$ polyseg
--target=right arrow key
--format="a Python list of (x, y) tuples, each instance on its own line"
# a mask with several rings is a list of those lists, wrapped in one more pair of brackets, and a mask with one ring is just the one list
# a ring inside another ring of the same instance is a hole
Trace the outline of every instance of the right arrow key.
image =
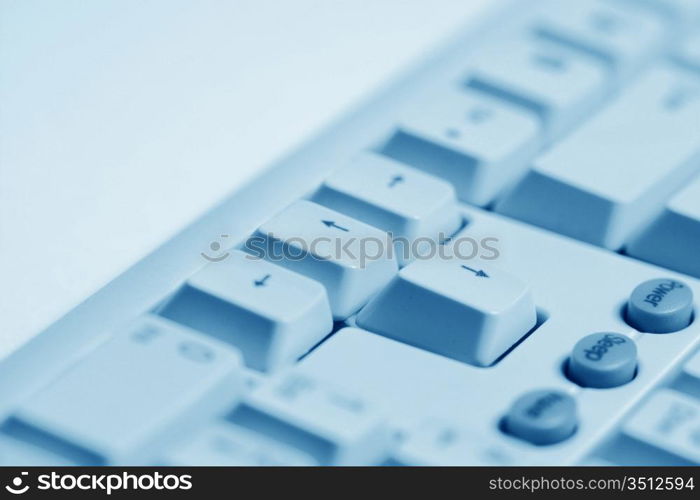
[(374, 332), (475, 366), (489, 366), (537, 324), (537, 313), (530, 288), (518, 278), (493, 266), (486, 267), (479, 261), (466, 261), (455, 258), (436, 259), (415, 261), (400, 271), (390, 284), (362, 309), (357, 319), (358, 326)]

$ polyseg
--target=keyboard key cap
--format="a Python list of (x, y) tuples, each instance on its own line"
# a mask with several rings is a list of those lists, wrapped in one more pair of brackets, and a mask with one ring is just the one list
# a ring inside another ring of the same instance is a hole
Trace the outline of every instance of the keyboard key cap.
[(700, 401), (671, 390), (664, 389), (656, 392), (646, 399), (642, 405), (623, 425), (622, 429), (625, 435), (640, 442), (644, 443), (670, 455), (686, 461), (690, 464), (700, 464)]
[(334, 318), (340, 320), (347, 318), (365, 304), (370, 297), (386, 285), (396, 273), (398, 266), (396, 260), (389, 250), (392, 246), (387, 233), (335, 211), (303, 199), (293, 204), (261, 226), (246, 246), (251, 253), (321, 282), (326, 288)]
[(305, 375), (292, 373), (260, 386), (228, 417), (231, 422), (297, 449), (311, 456), (323, 465), (370, 465), (379, 463), (386, 458), (391, 440), (391, 436), (383, 418), (368, 402), (357, 396)]
[(406, 164), (420, 169), (449, 181), (455, 188), (460, 199), (476, 205), (487, 205), (507, 186), (521, 176), (539, 147), (539, 125), (537, 119), (525, 111), (475, 92), (447, 89), (416, 104), (403, 117), (396, 132), (382, 148), (382, 153)]
[(34, 440), (58, 448), (71, 450), (85, 462), (100, 464), (124, 464), (141, 463), (153, 449), (170, 438), (231, 407), (241, 397), (243, 386), (239, 354), (229, 347), (157, 317), (146, 317), (139, 320), (101, 345), (47, 386), (23, 402), (2, 428), (4, 432), (24, 440)]
[(681, 330), (690, 324), (693, 314), (693, 294), (691, 288), (686, 284), (677, 280), (663, 278), (650, 280), (640, 284), (633, 291), (628, 302), (626, 313), (627, 321), (639, 331), (651, 333), (667, 333)]
[[(353, 159), (348, 165), (331, 175), (314, 197), (314, 201), (385, 231), (393, 236), (412, 242), (421, 236), (444, 240), (460, 228), (462, 218), (458, 211), (454, 188), (448, 183), (380, 155), (369, 153), (362, 153)], [(397, 245), (397, 256), (403, 265), (408, 261), (404, 249), (409, 250), (410, 244)]]
[(320, 283), (240, 251), (231, 251), (225, 260), (208, 265), (189, 279), (183, 287), (164, 307), (160, 314), (174, 321), (213, 336), (237, 347), (242, 353), (247, 366), (258, 370), (271, 371), (292, 363), (332, 331), (333, 321), (325, 289)]
[(534, 166), (521, 184), (496, 208), (503, 213), (575, 238), (614, 250), (619, 249), (630, 237), (661, 211), (667, 199), (698, 171), (700, 164), (700, 136), (697, 132), (700, 121), (700, 80), (687, 73), (663, 66), (654, 68), (629, 87), (621, 97), (535, 161)]
[(614, 72), (623, 77), (628, 76), (656, 55), (662, 47), (665, 37), (665, 28), (663, 20), (649, 12), (627, 8), (620, 4), (603, 0), (578, 0), (574, 2), (551, 2), (535, 22), (535, 29), (538, 35), (548, 40), (553, 41), (598, 58), (610, 66)]
[(295, 449), (281, 444), (263, 436), (240, 427), (226, 423), (216, 423), (207, 426), (197, 432), (167, 454), (163, 460), (167, 466), (310, 466), (319, 464), (309, 456)]
[(672, 198), (661, 215), (639, 235), (633, 238), (625, 248), (626, 253), (632, 256), (664, 267), (700, 278), (700, 261), (697, 250), (700, 246), (700, 177), (698, 177)]
[[(467, 86), (519, 105), (536, 114), (545, 123), (547, 139), (557, 138), (577, 124), (601, 102), (608, 85), (608, 76), (602, 62), (549, 42), (523, 36), (516, 38), (504, 38), (487, 44), (475, 54), (475, 61), (468, 72)], [(500, 137), (507, 137), (505, 130)]]
[(567, 439), (575, 432), (578, 420), (575, 400), (565, 392), (550, 390), (536, 390), (524, 394), (515, 401), (505, 417), (504, 426), (507, 432), (519, 438), (536, 445), (547, 445), (557, 443)]
[(637, 351), (635, 342), (630, 338), (624, 335), (613, 333), (594, 333), (579, 340), (575, 346), (568, 362), (568, 375), (581, 386), (596, 388), (607, 388), (616, 387), (629, 382), (634, 378), (637, 368)]
[(536, 309), (529, 288), (517, 278), (497, 268), (484, 268), (477, 262), (438, 258), (429, 260), (416, 261), (401, 270), (391, 284), (362, 309), (357, 318), (358, 325), (373, 332), (467, 363), (479, 366), (489, 366), (530, 330), (535, 326), (537, 319)]

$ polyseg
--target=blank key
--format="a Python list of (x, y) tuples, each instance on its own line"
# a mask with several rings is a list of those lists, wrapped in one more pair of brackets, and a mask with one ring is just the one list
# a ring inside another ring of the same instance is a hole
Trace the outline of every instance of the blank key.
[(662, 214), (639, 235), (633, 239), (626, 247), (627, 253), (640, 259), (700, 278), (700, 259), (697, 252), (700, 247), (700, 176), (692, 182), (670, 200)]
[(232, 348), (160, 318), (148, 317), (137, 321), (98, 348), (43, 389), (24, 401), (4, 426), (4, 432), (14, 437), (47, 447), (83, 464), (137, 464), (146, 459), (156, 446), (233, 405), (241, 395), (243, 388), (240, 355)]
[(700, 79), (689, 73), (666, 66), (654, 67), (628, 89), (620, 98), (564, 140), (536, 160), (532, 169), (521, 184), (498, 205), (498, 211), (572, 237), (617, 251), (637, 231), (650, 222), (662, 209), (667, 199), (700, 169)]
[(547, 10), (539, 15), (533, 24), (537, 33), (542, 37), (570, 47), (575, 50), (591, 55), (607, 63), (616, 74), (624, 76), (632, 72), (654, 56), (662, 46), (665, 35), (665, 27), (662, 19), (650, 12), (631, 8), (603, 0), (578, 0), (574, 2), (550, 2)]
[(381, 150), (383, 154), (442, 178), (453, 184), (460, 199), (478, 205), (487, 205), (507, 186), (521, 176), (539, 146), (541, 129), (536, 116), (527, 111), (482, 94), (466, 90), (445, 89), (440, 92), (418, 101), (404, 114), (395, 133)]
[(524, 35), (510, 36), (489, 42), (475, 54), (475, 59), (465, 76), (467, 86), (510, 102), (536, 114), (543, 122), (548, 140), (559, 137), (592, 111), (601, 100), (608, 85), (608, 75), (602, 62), (592, 57), (577, 53), (562, 46)]

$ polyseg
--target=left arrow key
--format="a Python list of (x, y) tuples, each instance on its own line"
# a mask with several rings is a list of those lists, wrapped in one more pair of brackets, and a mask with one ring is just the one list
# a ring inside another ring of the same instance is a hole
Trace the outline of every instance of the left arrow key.
[(321, 221), (326, 227), (333, 228), (340, 230), (344, 232), (349, 232), (349, 229), (346, 228), (339, 225), (334, 221), (324, 220)]
[(247, 242), (248, 250), (263, 254), (264, 258), (278, 265), (316, 280), (325, 286), (334, 318), (342, 321), (359, 310), (366, 302), (392, 279), (398, 269), (392, 240), (386, 232), (346, 215), (310, 201), (299, 200), (264, 223)]

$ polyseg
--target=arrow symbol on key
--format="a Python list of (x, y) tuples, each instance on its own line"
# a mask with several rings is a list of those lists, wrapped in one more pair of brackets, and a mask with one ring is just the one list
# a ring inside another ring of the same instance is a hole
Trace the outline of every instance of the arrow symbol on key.
[(482, 270), (477, 270), (472, 268), (465, 265), (460, 266), (465, 269), (474, 273), (476, 277), (484, 277), (489, 278), (489, 275)]
[(392, 188), (398, 184), (404, 181), (404, 177), (400, 175), (397, 175), (393, 177), (388, 185), (388, 187)]
[(338, 229), (345, 232), (349, 232), (349, 229), (346, 228), (338, 225), (333, 221), (326, 220), (322, 220), (321, 222), (330, 228), (331, 227)]
[(261, 279), (257, 280), (254, 281), (254, 285), (257, 287), (266, 285), (266, 281), (270, 278), (270, 275), (268, 274)]

